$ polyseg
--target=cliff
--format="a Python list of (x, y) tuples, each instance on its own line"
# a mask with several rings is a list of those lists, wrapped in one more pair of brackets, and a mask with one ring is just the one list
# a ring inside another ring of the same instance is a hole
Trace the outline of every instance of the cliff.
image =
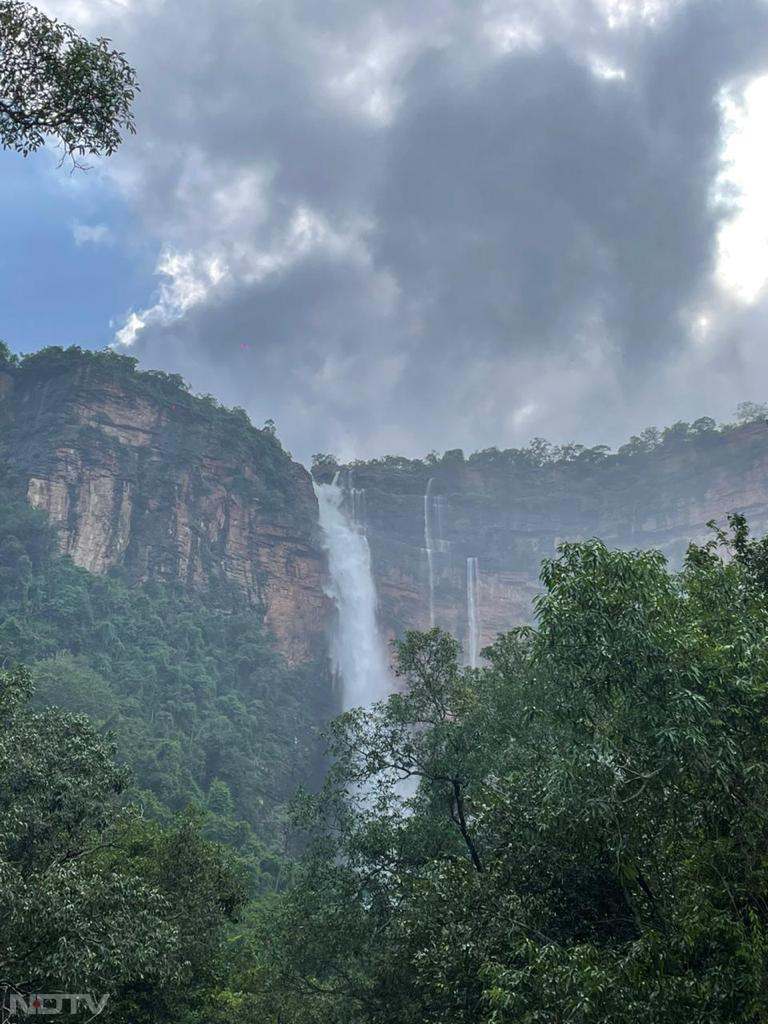
[(108, 353), (45, 350), (0, 373), (0, 423), (5, 450), (7, 485), (46, 513), (59, 528), (60, 548), (77, 564), (99, 574), (118, 566), (133, 580), (178, 580), (218, 604), (227, 603), (235, 592), (260, 611), (282, 654), (291, 662), (307, 661), (324, 651), (327, 605), (322, 588), (323, 561), (317, 537), (316, 502), (309, 474), (286, 454), (270, 431), (254, 429), (243, 412), (222, 410), (213, 400), (189, 395), (180, 379), (166, 374), (136, 372), (134, 361)]
[[(467, 559), (477, 559), (476, 607), (480, 646), (490, 642), (498, 632), (531, 619), (541, 559), (553, 555), (559, 542), (599, 537), (612, 547), (660, 549), (678, 566), (689, 540), (702, 541), (712, 535), (705, 524), (734, 510), (746, 513), (755, 533), (768, 530), (768, 426), (762, 421), (736, 428), (688, 435), (674, 435), (652, 451), (604, 457), (591, 451), (572, 461), (533, 465), (518, 453), (490, 451), (464, 459), (461, 453), (449, 453), (431, 464), (409, 460), (385, 459), (343, 468), (340, 479), (355, 496), (349, 500), (365, 527), (371, 549), (383, 627), (392, 636), (408, 628), (427, 628), (430, 623), (430, 574), (434, 623), (452, 631), (469, 648), (470, 614)], [(319, 479), (329, 479), (333, 466), (314, 470)]]
[[(243, 411), (222, 409), (211, 397), (191, 397), (180, 378), (157, 372), (138, 372), (134, 361), (114, 354), (50, 349), (0, 367), (0, 423), (5, 486), (46, 512), (59, 529), (60, 548), (79, 565), (99, 574), (118, 568), (132, 580), (174, 580), (225, 608), (235, 593), (259, 611), (285, 657), (294, 664), (325, 656), (330, 608), (324, 589), (326, 571), (310, 474), (288, 456), (270, 430), (253, 428)], [(672, 428), (651, 451), (638, 447), (607, 458), (598, 448), (560, 459), (540, 458), (534, 450), (487, 451), (465, 458), (459, 451), (423, 461), (390, 457), (341, 469), (350, 509), (368, 536), (383, 628), (390, 636), (435, 623), (453, 632), (468, 648), (474, 604), (479, 646), (516, 623), (530, 621), (541, 559), (552, 555), (560, 542), (598, 536), (613, 547), (658, 547), (678, 564), (688, 542), (708, 537), (707, 521), (733, 510), (745, 512), (756, 532), (768, 529), (768, 426), (762, 421), (720, 431), (703, 419), (690, 431)], [(338, 468), (329, 461), (314, 470), (319, 479), (328, 480)]]

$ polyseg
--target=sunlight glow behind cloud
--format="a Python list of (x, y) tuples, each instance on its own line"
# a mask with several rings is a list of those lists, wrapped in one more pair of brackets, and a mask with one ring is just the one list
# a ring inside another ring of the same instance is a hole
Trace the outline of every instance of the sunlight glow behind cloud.
[(609, 25), (612, 29), (623, 28), (635, 21), (643, 21), (652, 25), (656, 24), (663, 18), (672, 14), (675, 7), (679, 6), (681, 0), (599, 0), (599, 5), (603, 10)]
[(739, 92), (726, 91), (721, 99), (726, 133), (723, 157), (725, 167), (718, 184), (718, 191), (734, 198), (737, 210), (734, 216), (723, 225), (719, 234), (717, 275), (720, 282), (733, 296), (745, 303), (754, 303), (768, 282), (768, 75), (754, 79)]

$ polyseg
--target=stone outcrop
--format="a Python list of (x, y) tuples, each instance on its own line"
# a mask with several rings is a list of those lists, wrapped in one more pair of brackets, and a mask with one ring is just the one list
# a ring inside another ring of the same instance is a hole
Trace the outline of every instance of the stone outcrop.
[(316, 502), (309, 473), (289, 458), (269, 432), (253, 429), (243, 418), (171, 388), (148, 387), (144, 375), (116, 370), (73, 359), (64, 368), (27, 368), (0, 378), (0, 418), (14, 487), (58, 525), (61, 550), (77, 564), (99, 574), (119, 565), (134, 580), (175, 580), (219, 603), (226, 603), (234, 589), (261, 612), (281, 651), (290, 662), (306, 661), (324, 651), (328, 606), (322, 590), (323, 561), (317, 536)]

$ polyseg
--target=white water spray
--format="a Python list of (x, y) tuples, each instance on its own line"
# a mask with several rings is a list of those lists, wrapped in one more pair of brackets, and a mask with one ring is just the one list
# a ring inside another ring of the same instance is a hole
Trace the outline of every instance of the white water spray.
[(470, 667), (476, 668), (478, 660), (479, 636), (479, 582), (478, 561), (477, 557), (467, 557), (467, 610), (468, 632), (468, 658)]
[(337, 626), (332, 646), (333, 666), (341, 680), (344, 710), (370, 704), (387, 698), (394, 689), (376, 619), (376, 595), (372, 572), (370, 550), (364, 531), (364, 498), (350, 488), (351, 502), (345, 500), (345, 492), (338, 484), (338, 473), (332, 484), (315, 484), (324, 547), (327, 553), (330, 578), (328, 594), (333, 600), (337, 610)]

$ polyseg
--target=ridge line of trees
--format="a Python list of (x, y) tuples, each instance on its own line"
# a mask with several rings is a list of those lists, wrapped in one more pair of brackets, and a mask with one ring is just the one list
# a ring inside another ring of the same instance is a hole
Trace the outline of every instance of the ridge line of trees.
[(340, 463), (334, 454), (318, 453), (312, 456), (312, 468), (314, 472), (348, 468), (366, 468), (380, 466), (403, 471), (466, 465), (514, 464), (535, 468), (568, 464), (591, 465), (645, 455), (664, 447), (672, 448), (687, 443), (706, 442), (754, 423), (768, 423), (768, 403), (742, 402), (736, 408), (734, 421), (718, 424), (711, 416), (700, 417), (692, 422), (678, 421), (665, 428), (648, 427), (619, 447), (614, 454), (608, 445), (586, 446), (578, 443), (554, 444), (543, 438), (534, 437), (526, 447), (503, 449), (492, 447), (476, 451), (466, 457), (462, 449), (447, 450), (441, 454), (433, 450), (423, 458), (409, 458), (404, 456), (390, 455), (368, 459), (355, 459), (348, 463)]

